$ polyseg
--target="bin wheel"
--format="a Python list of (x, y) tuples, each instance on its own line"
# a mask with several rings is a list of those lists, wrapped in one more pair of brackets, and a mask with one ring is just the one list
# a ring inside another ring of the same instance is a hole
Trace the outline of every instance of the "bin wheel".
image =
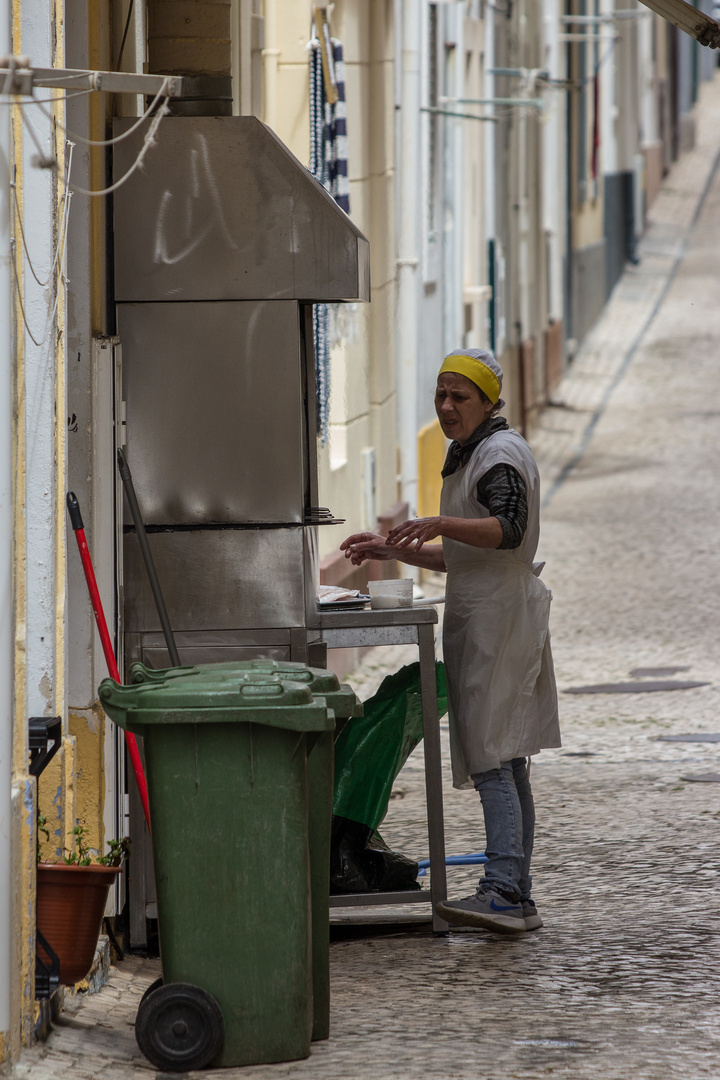
[(163, 985), (163, 981), (162, 977), (160, 977), (152, 982), (148, 987), (143, 994), (141, 998), (140, 1005), (149, 997), (152, 993)]
[(224, 1022), (222, 1012), (216, 999), (206, 991), (194, 985), (182, 983), (162, 984), (140, 1002), (135, 1023), (135, 1032), (138, 1046), (149, 1061), (158, 1069), (171, 1072), (182, 1072), (205, 1068), (218, 1054), (224, 1043)]

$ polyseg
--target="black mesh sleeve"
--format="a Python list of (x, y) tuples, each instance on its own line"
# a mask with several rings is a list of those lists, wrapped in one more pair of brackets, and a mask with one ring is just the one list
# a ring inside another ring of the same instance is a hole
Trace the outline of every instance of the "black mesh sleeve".
[(528, 506), (525, 482), (516, 468), (506, 463), (501, 463), (494, 466), (479, 479), (477, 486), (477, 498), (480, 504), (487, 509), (490, 515), (498, 519), (502, 527), (503, 539), (499, 549), (512, 549), (518, 547), (522, 541), (527, 527)]

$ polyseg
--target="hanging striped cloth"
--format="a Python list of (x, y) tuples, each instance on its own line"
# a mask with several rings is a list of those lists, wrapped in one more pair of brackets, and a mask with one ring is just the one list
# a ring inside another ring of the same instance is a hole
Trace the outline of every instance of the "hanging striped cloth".
[(336, 39), (331, 39), (338, 101), (332, 106), (325, 102), (325, 137), (328, 168), (329, 190), (340, 207), (349, 214), (350, 209), (348, 167), (347, 120), (345, 91), (345, 74), (342, 44)]
[[(325, 91), (320, 43), (316, 38), (310, 42), (310, 171), (347, 214), (350, 209), (347, 150), (347, 134), (343, 48), (341, 42), (333, 38), (331, 42), (338, 99), (334, 105), (329, 104)], [(326, 445), (328, 437), (330, 389), (330, 350), (328, 305), (314, 305), (313, 316), (314, 323), (317, 423), (321, 444)]]

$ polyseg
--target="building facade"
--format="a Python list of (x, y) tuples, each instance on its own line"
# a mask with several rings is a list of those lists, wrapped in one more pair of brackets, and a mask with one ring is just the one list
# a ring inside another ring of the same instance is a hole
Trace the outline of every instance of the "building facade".
[[(343, 82), (347, 133), (338, 160), (346, 163), (350, 218), (371, 242), (371, 303), (332, 307), (327, 314), (327, 421), (319, 448), (320, 500), (346, 523), (321, 529), (321, 566), (326, 582), (363, 584), (337, 549), (348, 532), (389, 527), (406, 516), (437, 514), (440, 470), (446, 447), (432, 408), (434, 381), (442, 355), (455, 348), (490, 348), (503, 364), (509, 420), (527, 434), (636, 251), (647, 214), (669, 164), (694, 143), (693, 107), (702, 81), (715, 77), (715, 55), (632, 0), (340, 0), (319, 12), (306, 0), (108, 0), (64, 7), (61, 0), (0, 0), (0, 55), (27, 56), (36, 67), (191, 76), (195, 93), (181, 108), (218, 115), (255, 114), (307, 165), (314, 145), (309, 78), (314, 39), (325, 32), (342, 47)], [(0, 864), (13, 869), (0, 882), (0, 1060), (10, 1062), (36, 1031), (34, 902), (38, 806), (50, 825), (44, 855), (62, 855), (80, 821), (97, 849), (129, 828), (124, 746), (99, 705), (96, 688), (107, 672), (64, 506), (68, 489), (79, 497), (102, 598), (118, 653), (122, 633), (121, 514), (113, 446), (122, 413), (117, 374), (122, 349), (113, 304), (112, 120), (144, 115), (150, 100), (139, 88), (110, 94), (47, 87), (30, 100), (4, 94), (0, 118), (0, 448), (0, 596)], [(38, 782), (28, 767), (31, 718), (61, 717), (62, 747)], [(111, 898), (111, 914), (125, 905), (124, 883)]]

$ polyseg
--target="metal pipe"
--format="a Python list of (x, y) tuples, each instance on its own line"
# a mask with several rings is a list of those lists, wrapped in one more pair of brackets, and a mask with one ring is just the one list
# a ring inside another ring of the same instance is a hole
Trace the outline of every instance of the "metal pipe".
[(403, 0), (395, 7), (396, 15), (401, 13), (401, 27), (396, 26), (397, 60), (401, 75), (399, 91), (399, 143), (398, 150), (399, 176), (396, 189), (396, 207), (398, 223), (396, 352), (397, 360), (398, 441), (401, 449), (401, 497), (408, 502), (411, 516), (416, 513), (418, 480), (417, 430), (418, 404), (417, 373), (421, 244), (419, 225), (420, 215), (418, 205), (419, 182), (422, 172), (420, 157), (420, 113), (421, 97), (420, 74), (421, 6), (417, 0)]
[[(485, 165), (483, 178), (484, 188), (484, 214), (485, 242), (488, 253), (491, 249), (491, 242), (496, 242), (496, 130), (491, 127), (484, 130), (484, 149)], [(495, 9), (488, 6), (484, 28), (484, 47), (486, 67), (484, 74), (484, 89), (487, 96), (491, 99), (494, 89), (493, 73), (495, 52)], [(490, 309), (493, 313), (493, 324), (497, 310), (495, 292), (490, 301)], [(489, 118), (495, 120), (493, 106), (490, 106)], [(492, 279), (488, 273), (489, 280), (494, 281), (496, 267), (492, 267)], [(488, 340), (488, 346), (492, 348), (496, 344)]]
[(534, 74), (535, 80), (543, 81), (550, 78), (550, 74), (548, 70), (544, 69), (533, 72), (533, 69), (521, 68), (499, 67), (490, 67), (486, 73), (490, 75), (511, 77), (516, 78), (521, 78), (526, 81)]
[(171, 661), (172, 667), (179, 667), (181, 664), (159, 581), (150, 549), (144, 524), (135, 491), (131, 473), (122, 449), (118, 448), (117, 455), (118, 465), (135, 526), (138, 540), (148, 576)]
[(561, 24), (566, 25), (578, 24), (579, 25), (591, 25), (612, 23), (617, 20), (644, 18), (648, 17), (649, 12), (639, 9), (631, 9), (633, 10), (619, 11), (613, 10), (597, 15), (573, 15), (559, 16), (559, 20)]
[(578, 32), (574, 33), (560, 34), (557, 39), (562, 42), (576, 42), (581, 43), (604, 42), (612, 42), (619, 39), (619, 34), (587, 34)]
[[(13, 327), (11, 298), (10, 203), (11, 158), (10, 153), (10, 109), (1, 109), (0, 114), (0, 602), (4, 616), (0, 620), (0, 865), (7, 869), (0, 877), (0, 1044), (7, 1050), (10, 1044), (11, 1012), (10, 1008), (11, 988), (10, 982), (12, 933), (11, 896), (11, 874), (7, 871), (11, 864), (12, 795), (13, 669), (13, 624), (12, 563), (13, 553), (12, 450), (13, 413), (12, 400), (13, 378)], [(11, 49), (11, 21), (10, 0), (0, 0), (0, 54)]]
[[(600, 47), (595, 54), (595, 73), (597, 78), (597, 64), (602, 62), (602, 76), (595, 91), (599, 93), (599, 117), (595, 119), (599, 126), (600, 143), (597, 156), (598, 180), (601, 175), (615, 174), (627, 166), (620, 164), (619, 157), (626, 120), (631, 116), (631, 140), (636, 138), (636, 114), (630, 100), (624, 101), (630, 89), (622, 84), (622, 67), (618, 72), (621, 51), (627, 49), (627, 42), (606, 48), (601, 54)], [(613, 0), (599, 0), (600, 14), (612, 4)], [(601, 33), (596, 36), (588, 34), (587, 39), (603, 42), (605, 36)], [(566, 41), (568, 36), (560, 33), (559, 38)]]
[[(566, 201), (565, 182), (565, 173), (563, 168), (564, 134), (566, 123), (566, 105), (564, 97), (551, 99), (548, 103), (548, 112), (541, 131), (543, 162), (543, 187), (542, 191), (543, 225), (547, 247), (547, 316), (549, 320), (563, 320), (563, 301), (562, 270), (565, 248), (563, 207)], [(558, 13), (561, 7), (561, 0), (546, 0), (544, 11), (544, 29), (547, 65), (549, 70), (565, 75), (563, 56), (558, 38), (559, 32)]]
[(499, 97), (472, 99), (444, 97), (440, 99), (443, 104), (456, 104), (493, 105), (517, 105), (530, 106), (541, 109), (545, 106), (543, 98), (529, 98)]
[[(443, 195), (446, 236), (444, 246), (445, 279), (443, 291), (444, 322), (443, 331), (443, 352), (447, 353), (463, 344), (464, 324), (463, 290), (464, 270), (464, 250), (466, 231), (464, 219), (464, 184), (465, 176), (463, 151), (467, 125), (452, 122), (461, 117), (454, 117), (445, 126), (444, 139), (445, 145)], [(465, 101), (459, 96), (465, 92), (464, 4), (455, 4), (447, 6), (442, 14), (446, 41), (454, 43), (454, 48), (445, 47), (445, 84), (459, 103)], [(452, 98), (440, 97), (440, 103), (452, 103)]]
[(432, 107), (421, 107), (420, 112), (462, 119), (467, 119), (486, 122), (498, 122), (496, 117), (481, 116), (474, 114), (463, 113)]

